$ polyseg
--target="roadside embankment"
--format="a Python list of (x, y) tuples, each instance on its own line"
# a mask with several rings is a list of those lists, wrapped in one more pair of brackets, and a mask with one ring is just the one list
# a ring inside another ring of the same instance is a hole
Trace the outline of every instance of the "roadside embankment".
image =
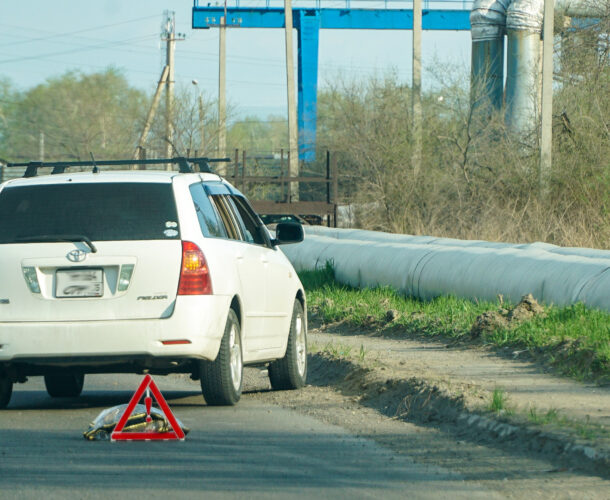
[(339, 323), (311, 331), (310, 340), (311, 351), (309, 383), (329, 387), (391, 418), (443, 428), (465, 440), (484, 442), (546, 456), (560, 468), (584, 469), (604, 477), (610, 476), (610, 390), (554, 377), (545, 373), (533, 362), (507, 359), (485, 349), (466, 349), (437, 342), (419, 340), (376, 337), (370, 330), (358, 331)]

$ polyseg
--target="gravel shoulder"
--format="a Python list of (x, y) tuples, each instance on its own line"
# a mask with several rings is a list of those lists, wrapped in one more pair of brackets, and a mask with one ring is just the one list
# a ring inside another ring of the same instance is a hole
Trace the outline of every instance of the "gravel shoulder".
[[(309, 385), (301, 391), (270, 392), (264, 376), (250, 386), (250, 395), (290, 408), (343, 427), (360, 436), (370, 438), (421, 463), (442, 467), (460, 474), (465, 480), (478, 482), (508, 498), (610, 498), (610, 436), (610, 388), (585, 384), (548, 374), (536, 363), (513, 359), (484, 348), (465, 348), (440, 342), (376, 337), (374, 331), (355, 331), (339, 324), (310, 330), (309, 341), (311, 351)], [(494, 389), (501, 389), (506, 397), (505, 410), (490, 412), (489, 407)], [(532, 412), (536, 415), (554, 415), (549, 421), (532, 422)]]
[(363, 345), (365, 362), (359, 364), (373, 368), (376, 363), (382, 363), (385, 371), (389, 371), (394, 378), (405, 378), (418, 377), (463, 393), (468, 407), (473, 410), (489, 402), (494, 389), (502, 389), (508, 398), (508, 406), (513, 412), (522, 413), (534, 408), (539, 414), (553, 410), (566, 419), (599, 428), (598, 438), (606, 438), (605, 444), (610, 444), (608, 433), (602, 431), (610, 431), (610, 386), (601, 386), (579, 382), (547, 373), (537, 362), (518, 360), (519, 352), (500, 352), (482, 347), (466, 347), (453, 345), (441, 341), (431, 342), (409, 339), (392, 339), (376, 337), (374, 332), (347, 332), (338, 326), (322, 330), (316, 328), (309, 337), (315, 349), (333, 351), (332, 344), (339, 353), (343, 345), (351, 348), (350, 354), (358, 354)]

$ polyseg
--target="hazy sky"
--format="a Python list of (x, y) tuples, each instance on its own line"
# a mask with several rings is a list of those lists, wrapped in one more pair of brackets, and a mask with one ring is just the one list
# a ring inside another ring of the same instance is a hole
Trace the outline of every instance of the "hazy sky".
[[(70, 70), (79, 70), (86, 73), (103, 70), (110, 66), (121, 69), (131, 84), (149, 91), (154, 89), (164, 62), (160, 34), (162, 15), (165, 10), (175, 10), (177, 31), (186, 35), (186, 40), (176, 44), (176, 82), (216, 98), (218, 71), (218, 30), (191, 30), (192, 0), (26, 0), (0, 0), (0, 76), (9, 78), (21, 89), (29, 88)], [(238, 107), (242, 114), (250, 113), (265, 116), (269, 113), (282, 113), (286, 106), (284, 40), (283, 30), (232, 29), (227, 32), (227, 93), (229, 101)], [(323, 30), (320, 35), (319, 84), (323, 86), (337, 78), (357, 79), (394, 70), (403, 81), (409, 82), (411, 75), (411, 31), (349, 30)], [(423, 32), (423, 50), (424, 68), (435, 61), (460, 66), (467, 72), (470, 64), (470, 32)], [(383, 7), (383, 2), (358, 2), (351, 0), (351, 8), (370, 6)], [(241, 6), (265, 6), (265, 1), (241, 0)], [(394, 8), (411, 8), (411, 2), (393, 2)], [(322, 6), (343, 7), (345, 2), (327, 1)], [(312, 5), (312, 2), (293, 0), (294, 7)], [(424, 85), (431, 85), (431, 76), (424, 73)], [(194, 79), (199, 82), (197, 89), (190, 83)], [(461, 8), (464, 2), (458, 1), (454, 8)], [(274, 1), (272, 5), (282, 6), (283, 2)]]

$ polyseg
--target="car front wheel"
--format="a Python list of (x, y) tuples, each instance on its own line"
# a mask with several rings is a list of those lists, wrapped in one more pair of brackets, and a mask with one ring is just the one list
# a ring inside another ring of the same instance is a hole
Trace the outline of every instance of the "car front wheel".
[(297, 300), (295, 300), (291, 322), (286, 353), (284, 357), (269, 364), (268, 372), (272, 388), (276, 390), (298, 389), (305, 385), (307, 372), (307, 340), (305, 316), (302, 304)]
[(7, 375), (0, 372), (0, 409), (6, 408), (10, 400), (12, 393), (13, 384), (11, 380)]
[(234, 405), (239, 401), (242, 391), (243, 365), (240, 326), (236, 313), (230, 309), (219, 351), (215, 361), (202, 361), (200, 365), (200, 381), (203, 395), (208, 405), (218, 406), (223, 405)]
[(49, 396), (58, 398), (77, 397), (81, 394), (84, 382), (84, 374), (80, 373), (71, 373), (73, 374), (57, 375), (45, 375), (44, 378), (46, 388)]

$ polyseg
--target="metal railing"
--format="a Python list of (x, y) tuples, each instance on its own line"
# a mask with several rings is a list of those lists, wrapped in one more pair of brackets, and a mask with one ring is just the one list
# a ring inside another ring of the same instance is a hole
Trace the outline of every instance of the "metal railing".
[[(323, 168), (326, 174), (320, 173), (309, 175), (302, 171), (298, 176), (290, 176), (289, 169), (290, 154), (282, 149), (278, 154), (250, 155), (244, 150), (235, 150), (233, 163), (224, 177), (247, 196), (256, 211), (262, 215), (283, 215), (316, 216), (320, 218), (320, 222), (325, 218), (328, 225), (336, 226), (338, 195), (338, 177), (336, 167), (331, 161), (330, 152), (326, 152)], [(290, 183), (296, 183), (300, 186), (298, 199), (292, 199), (290, 193)]]

